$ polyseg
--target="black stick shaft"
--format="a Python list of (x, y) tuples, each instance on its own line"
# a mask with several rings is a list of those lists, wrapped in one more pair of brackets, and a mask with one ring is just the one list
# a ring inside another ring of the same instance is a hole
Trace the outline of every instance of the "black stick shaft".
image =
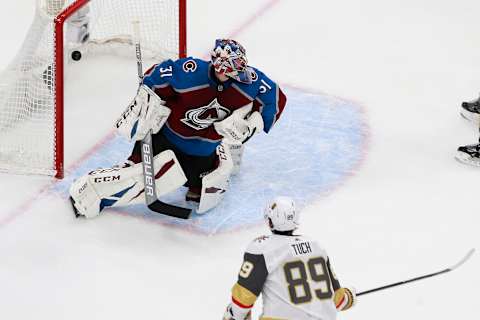
[(452, 271), (456, 269), (470, 259), (475, 252), (475, 248), (471, 248), (468, 252), (461, 260), (454, 265), (450, 267), (440, 271), (422, 276), (399, 282), (387, 285), (369, 290), (361, 292), (356, 294), (356, 296), (359, 296), (386, 289), (397, 286), (416, 281), (435, 276)]
[(383, 286), (372, 289), (358, 293), (355, 295), (359, 296), (367, 294), (374, 292), (379, 291), (398, 286), (417, 281), (431, 277), (445, 273), (451, 271), (451, 269), (444, 269), (444, 270), (434, 273), (418, 277), (403, 281), (398, 282)]

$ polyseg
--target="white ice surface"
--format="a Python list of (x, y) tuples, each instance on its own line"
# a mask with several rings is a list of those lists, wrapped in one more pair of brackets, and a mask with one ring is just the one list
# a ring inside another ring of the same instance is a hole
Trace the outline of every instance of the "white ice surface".
[[(264, 15), (236, 35), (247, 48), (250, 61), (279, 82), (351, 99), (364, 106), (370, 130), (370, 142), (364, 162), (340, 188), (310, 204), (303, 212), (301, 232), (315, 237), (327, 247), (341, 281), (362, 290), (441, 269), (454, 263), (471, 247), (480, 247), (477, 195), (479, 170), (456, 163), (452, 157), (457, 145), (477, 141), (477, 129), (459, 117), (458, 108), (461, 100), (473, 98), (480, 89), (479, 2), (471, 0), (448, 1), (418, 0), (376, 0), (300, 1), (277, 1)], [(255, 236), (267, 231), (262, 227), (210, 237), (201, 236), (126, 216), (107, 214), (94, 221), (73, 220), (68, 203), (57, 197), (35, 194), (53, 181), (47, 178), (0, 175), (0, 319), (219, 319), (229, 299), (229, 289), (235, 280), (244, 247)], [(477, 254), (463, 267), (451, 274), (363, 297), (352, 311), (340, 315), (339, 319), (475, 319), (480, 262)], [(88, 75), (70, 80), (67, 95), (74, 107), (66, 110), (66, 167), (72, 166), (110, 131), (111, 124), (131, 95), (125, 88), (131, 82), (134, 91), (135, 66), (127, 66), (118, 73), (125, 81), (118, 95), (104, 101), (105, 107), (86, 129), (81, 120), (91, 109)], [(189, 54), (204, 56), (214, 38), (231, 34), (269, 1), (189, 1)], [(18, 49), (33, 15), (33, 0), (5, 1), (0, 6), (0, 32), (2, 36), (0, 67), (5, 67)]]

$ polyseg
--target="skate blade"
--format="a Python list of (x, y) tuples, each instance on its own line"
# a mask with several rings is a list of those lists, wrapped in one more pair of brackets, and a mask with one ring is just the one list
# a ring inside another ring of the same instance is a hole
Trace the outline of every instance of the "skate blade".
[(476, 158), (473, 158), (467, 154), (466, 154), (462, 152), (457, 152), (455, 156), (455, 159), (461, 163), (466, 164), (477, 167), (480, 167), (480, 159)]

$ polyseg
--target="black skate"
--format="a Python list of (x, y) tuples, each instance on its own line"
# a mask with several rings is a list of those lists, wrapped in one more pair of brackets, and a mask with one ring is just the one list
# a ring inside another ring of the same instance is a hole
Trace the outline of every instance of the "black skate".
[(72, 197), (69, 197), (69, 199), (71, 203), (75, 217), (78, 218), (82, 216), (78, 211), (78, 210), (75, 206), (75, 202)]
[(463, 163), (475, 166), (480, 166), (480, 144), (473, 144), (471, 145), (461, 146), (457, 149), (457, 153), (455, 157), (457, 160)]
[(480, 122), (480, 96), (479, 98), (473, 101), (469, 102), (462, 102), (460, 114), (461, 114), (461, 116), (470, 121)]

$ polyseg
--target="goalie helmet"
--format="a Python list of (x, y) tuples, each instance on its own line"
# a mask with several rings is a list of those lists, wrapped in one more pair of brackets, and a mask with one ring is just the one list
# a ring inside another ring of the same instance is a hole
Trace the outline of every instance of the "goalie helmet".
[(265, 209), (264, 213), (264, 217), (271, 230), (282, 231), (292, 231), (298, 228), (299, 222), (299, 214), (296, 210), (294, 201), (290, 198), (286, 197), (277, 197), (269, 203)]
[(227, 76), (243, 83), (252, 83), (252, 77), (250, 69), (248, 66), (248, 61), (246, 56), (246, 52), (243, 46), (234, 40), (228, 39), (216, 39), (215, 46), (211, 54), (211, 60), (216, 72)]

